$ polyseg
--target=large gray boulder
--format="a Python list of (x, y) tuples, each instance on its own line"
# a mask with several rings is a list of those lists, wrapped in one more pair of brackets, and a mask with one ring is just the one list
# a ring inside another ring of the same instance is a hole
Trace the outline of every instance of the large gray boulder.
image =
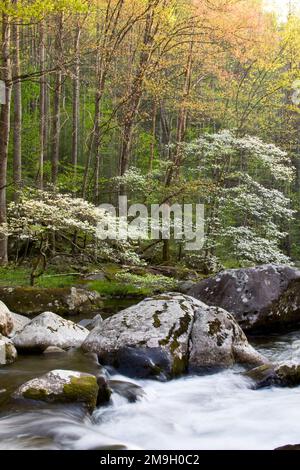
[(237, 363), (251, 365), (261, 365), (267, 363), (266, 359), (253, 348), (249, 343), (243, 331), (236, 322), (231, 314), (221, 308), (208, 306), (203, 303), (200, 308), (197, 310), (191, 336), (189, 364), (190, 371), (196, 371), (220, 367), (228, 367)]
[(0, 334), (0, 365), (5, 365), (13, 363), (17, 358), (17, 351), (11, 340), (4, 336)]
[(133, 306), (106, 320), (92, 331), (82, 345), (84, 351), (97, 353), (100, 362), (105, 365), (111, 365), (117, 368), (122, 372), (130, 376), (146, 377), (151, 376), (177, 376), (186, 370), (188, 364), (189, 340), (194, 319), (194, 313), (201, 304), (195, 299), (184, 295), (171, 293), (146, 299), (137, 305)]
[(256, 365), (266, 363), (265, 359), (260, 355), (249, 345), (245, 336), (231, 315), (220, 309), (213, 309), (191, 297), (176, 293), (170, 293), (143, 300), (137, 305), (129, 308), (106, 320), (91, 332), (82, 345), (84, 351), (94, 352), (98, 355), (100, 363), (114, 367), (124, 374), (133, 377), (153, 377), (162, 379), (177, 376), (187, 371), (189, 367), (193, 369), (228, 367), (236, 362), (247, 363)]
[(98, 386), (96, 377), (90, 374), (73, 371), (61, 370), (54, 370), (40, 377), (32, 379), (19, 387), (13, 395), (14, 398), (22, 398), (41, 401), (51, 403), (82, 403), (88, 407), (91, 411), (96, 407), (99, 387)]
[(209, 305), (221, 307), (231, 313), (244, 330), (279, 329), (287, 326), (296, 324), (300, 322), (300, 271), (287, 266), (271, 265), (266, 265), (258, 267), (223, 271), (214, 277), (203, 280), (190, 290), (188, 294)]
[(25, 326), (22, 331), (14, 336), (12, 340), (17, 349), (23, 351), (42, 352), (50, 346), (54, 346), (62, 349), (79, 348), (87, 336), (89, 331), (83, 327), (75, 324), (74, 322), (65, 319), (51, 312), (44, 312), (44, 313), (36, 317)]

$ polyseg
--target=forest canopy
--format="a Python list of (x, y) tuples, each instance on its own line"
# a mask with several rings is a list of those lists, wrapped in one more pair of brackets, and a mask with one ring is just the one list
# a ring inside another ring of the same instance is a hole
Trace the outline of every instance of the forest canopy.
[[(210, 273), (220, 267), (271, 262), (295, 262), (300, 259), (299, 209), (300, 177), (299, 133), (300, 59), (300, 18), (291, 10), (285, 22), (264, 8), (264, 1), (257, 0), (0, 0), (1, 53), (0, 78), (4, 84), (0, 117), (0, 264), (19, 259), (19, 255), (41, 252), (46, 258), (61, 250), (75, 254), (80, 251), (97, 260), (113, 258), (118, 262), (182, 262)], [(95, 235), (97, 205), (104, 203), (116, 204), (119, 194), (126, 194), (131, 202), (145, 204), (202, 203), (205, 207), (205, 245), (200, 253), (184, 253), (182, 242), (159, 240), (155, 243), (142, 240), (136, 243), (101, 243)]]

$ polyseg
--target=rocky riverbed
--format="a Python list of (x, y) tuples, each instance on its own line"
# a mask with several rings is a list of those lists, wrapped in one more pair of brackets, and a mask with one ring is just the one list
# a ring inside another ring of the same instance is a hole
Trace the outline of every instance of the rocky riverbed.
[[(268, 266), (249, 271), (222, 273), (215, 279), (204, 281), (205, 287), (199, 285), (193, 296), (176, 293), (169, 293), (149, 298), (104, 320), (99, 315), (92, 321), (71, 318), (65, 319), (52, 312), (45, 312), (30, 319), (12, 313), (4, 304), (0, 304), (0, 361), (0, 448), (81, 449), (120, 448), (175, 449), (271, 449), (288, 444), (300, 444), (300, 430), (298, 406), (300, 390), (300, 338), (297, 296), (290, 297), (291, 289), (297, 290), (298, 271), (289, 268)], [(242, 303), (252, 319), (255, 304), (255, 324), (264, 318), (259, 335), (246, 337), (240, 326), (246, 317), (240, 314)], [(276, 314), (275, 305), (282, 306), (284, 297), (287, 301), (285, 310), (279, 309), (272, 326), (285, 324), (289, 331), (266, 332), (266, 326)], [(220, 284), (222, 292), (212, 305), (212, 293), (216, 283)], [(232, 280), (226, 297), (225, 285), (229, 279), (238, 280), (235, 294)], [(274, 281), (271, 297), (266, 287), (271, 282), (270, 275)], [(261, 285), (261, 291), (257, 290), (256, 275)], [(223, 308), (229, 304), (230, 312)]]

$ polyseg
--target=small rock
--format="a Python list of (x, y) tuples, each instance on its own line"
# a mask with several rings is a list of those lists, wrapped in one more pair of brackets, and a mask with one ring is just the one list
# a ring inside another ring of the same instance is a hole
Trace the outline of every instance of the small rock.
[(95, 328), (101, 325), (103, 321), (103, 320), (100, 314), (98, 314), (92, 319), (84, 319), (79, 322), (78, 321), (78, 325), (82, 326), (89, 330), (90, 331)]
[(111, 397), (112, 391), (108, 383), (108, 382), (104, 376), (101, 376), (97, 377), (97, 383), (99, 388), (97, 400), (97, 406), (100, 406), (105, 404), (109, 402)]
[(24, 351), (42, 352), (50, 346), (54, 346), (62, 349), (79, 348), (87, 336), (89, 332), (87, 329), (77, 325), (73, 322), (65, 319), (51, 312), (45, 312), (38, 316), (25, 326), (21, 332), (13, 337), (13, 342), (17, 349)]
[(109, 385), (113, 391), (115, 393), (116, 393), (125, 398), (131, 403), (133, 403), (142, 398), (146, 395), (142, 387), (131, 382), (124, 381), (118, 380), (109, 380)]
[(289, 361), (288, 363), (264, 365), (256, 368), (249, 371), (244, 374), (247, 377), (252, 380), (256, 389), (272, 386), (289, 387), (295, 387), (300, 385), (300, 364), (296, 364)]
[(4, 336), (3, 337), (0, 333), (0, 365), (5, 365), (10, 364), (16, 361), (17, 357), (17, 351), (14, 345), (11, 340)]
[(297, 445), (288, 445), (281, 447), (275, 449), (275, 451), (299, 451), (300, 449), (300, 444), (295, 444)]
[(11, 314), (9, 310), (5, 304), (1, 301), (0, 302), (0, 334), (4, 336), (7, 336), (12, 332), (13, 328), (13, 322)]
[(50, 346), (46, 348), (43, 352), (43, 354), (57, 354), (66, 353), (66, 351), (61, 348), (54, 346)]
[(88, 374), (74, 371), (60, 370), (54, 370), (38, 378), (33, 379), (20, 386), (14, 394), (13, 398), (21, 398), (42, 401), (49, 403), (81, 403), (87, 406), (91, 412), (96, 406), (98, 394), (98, 384), (95, 376)]

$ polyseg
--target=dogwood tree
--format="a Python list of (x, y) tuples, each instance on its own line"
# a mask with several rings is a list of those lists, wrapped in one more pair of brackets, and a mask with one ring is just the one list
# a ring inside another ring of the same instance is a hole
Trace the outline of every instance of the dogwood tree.
[(207, 258), (217, 255), (221, 256), (225, 252), (242, 263), (289, 262), (288, 257), (283, 253), (282, 242), (287, 235), (287, 228), (293, 217), (294, 211), (290, 208), (291, 202), (285, 191), (294, 178), (294, 171), (288, 154), (272, 144), (267, 144), (256, 137), (249, 136), (239, 137), (229, 131), (224, 131), (213, 135), (206, 134), (194, 141), (182, 146), (189, 173), (198, 172), (199, 177), (211, 181), (211, 192), (200, 195), (206, 207), (206, 243), (204, 253), (200, 255)]

